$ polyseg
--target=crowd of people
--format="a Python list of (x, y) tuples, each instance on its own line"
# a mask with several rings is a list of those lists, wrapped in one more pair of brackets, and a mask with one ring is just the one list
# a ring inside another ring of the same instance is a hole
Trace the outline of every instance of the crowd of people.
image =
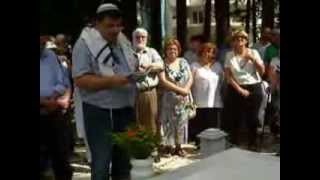
[[(70, 166), (70, 157), (73, 151), (74, 142), (71, 123), (72, 116), (76, 119), (78, 137), (83, 138), (88, 150), (87, 155), (91, 168), (91, 180), (119, 179), (130, 179), (130, 168), (129, 158), (123, 150), (112, 143), (111, 132), (124, 132), (131, 122), (150, 130), (162, 138), (161, 145), (158, 150), (161, 155), (171, 155), (186, 156), (181, 144), (193, 143), (201, 149), (197, 134), (208, 128), (218, 128), (227, 132), (230, 136), (230, 142), (235, 146), (240, 145), (239, 137), (242, 124), (246, 124), (248, 132), (247, 144), (249, 149), (257, 151), (257, 134), (259, 127), (270, 126), (275, 135), (279, 135), (280, 129), (280, 29), (265, 28), (258, 43), (249, 48), (249, 36), (244, 30), (237, 30), (225, 38), (225, 44), (219, 48), (212, 42), (206, 42), (201, 35), (192, 36), (190, 40), (190, 48), (183, 54), (179, 41), (174, 38), (168, 39), (165, 43), (163, 52), (159, 52), (151, 47), (147, 47), (149, 35), (146, 29), (139, 27), (133, 32), (131, 42), (122, 32), (122, 14), (118, 7), (112, 4), (103, 4), (96, 10), (96, 20), (94, 24), (84, 28), (72, 49), (68, 43), (65, 35), (59, 33), (56, 37), (46, 36), (40, 36), (40, 168), (40, 176), (50, 164), (57, 180), (72, 180), (72, 170)], [(188, 116), (191, 110), (187, 109), (186, 103), (196, 105), (195, 116)]]

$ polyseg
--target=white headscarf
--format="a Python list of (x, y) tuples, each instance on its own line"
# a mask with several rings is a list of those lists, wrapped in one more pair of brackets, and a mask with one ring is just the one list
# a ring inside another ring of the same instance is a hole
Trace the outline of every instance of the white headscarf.
[[(91, 28), (87, 27), (85, 28), (84, 28), (80, 36), (85, 42), (93, 56), (96, 57), (98, 56), (100, 50), (108, 43), (95, 28)], [(123, 33), (120, 33), (118, 37), (118, 42), (120, 45), (123, 51), (126, 60), (129, 66), (131, 71), (135, 71), (137, 61), (133, 54), (134, 52), (132, 48), (131, 43), (127, 39)], [(111, 61), (106, 65), (102, 63), (106, 56), (108, 56), (110, 52), (110, 48), (107, 48), (103, 50), (98, 59), (100, 72), (104, 75), (112, 75), (114, 74), (113, 69), (109, 64), (111, 64), (113, 60)]]

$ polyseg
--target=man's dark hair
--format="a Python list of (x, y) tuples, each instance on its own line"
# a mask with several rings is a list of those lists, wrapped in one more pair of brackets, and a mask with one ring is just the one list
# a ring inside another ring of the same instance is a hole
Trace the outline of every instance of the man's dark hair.
[(105, 11), (97, 14), (96, 16), (96, 20), (98, 21), (102, 21), (105, 17), (109, 17), (113, 19), (118, 19), (122, 17), (122, 15), (121, 11), (117, 10), (107, 10), (109, 11)]
[(195, 35), (190, 38), (190, 41), (197, 41), (201, 43), (204, 43), (205, 41), (205, 40), (204, 36), (200, 34), (201, 35)]

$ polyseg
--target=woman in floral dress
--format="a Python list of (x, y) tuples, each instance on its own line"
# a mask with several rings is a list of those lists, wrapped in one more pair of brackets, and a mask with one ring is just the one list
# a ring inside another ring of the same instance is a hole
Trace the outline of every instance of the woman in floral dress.
[(166, 148), (170, 148), (172, 154), (177, 155), (183, 156), (184, 154), (180, 144), (184, 144), (188, 142), (187, 132), (188, 126), (188, 119), (184, 118), (185, 110), (180, 106), (183, 101), (188, 101), (191, 94), (190, 90), (192, 85), (193, 80), (191, 71), (189, 65), (185, 59), (178, 57), (181, 52), (181, 47), (179, 42), (175, 39), (171, 39), (166, 42), (165, 47), (165, 71), (160, 73), (160, 80), (161, 84), (164, 88), (161, 101), (160, 119), (162, 127), (163, 144), (164, 144)]

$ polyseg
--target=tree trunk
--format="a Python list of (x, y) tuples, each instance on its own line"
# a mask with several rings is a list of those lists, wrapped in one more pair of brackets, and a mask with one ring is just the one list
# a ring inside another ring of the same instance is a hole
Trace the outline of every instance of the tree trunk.
[(214, 5), (215, 7), (216, 28), (216, 42), (219, 48), (224, 42), (225, 38), (228, 34), (228, 32), (230, 28), (230, 17), (229, 8), (230, 8), (229, 4), (229, 0), (217, 0)]
[(235, 0), (235, 9), (238, 9), (239, 4), (239, 0)]
[(157, 50), (158, 52), (162, 52), (162, 46), (161, 29), (161, 0), (153, 0), (153, 3), (151, 3), (151, 12), (154, 12), (152, 13), (151, 14), (151, 32), (149, 32), (151, 36), (151, 46)]
[(205, 13), (204, 30), (203, 34), (204, 36), (206, 41), (209, 41), (210, 40), (211, 32), (211, 19), (212, 5), (211, 0), (206, 0), (205, 7)]
[(186, 0), (176, 0), (176, 4), (177, 10), (176, 8), (177, 20), (177, 38), (181, 45), (182, 51), (181, 53), (183, 54), (184, 49), (185, 51), (186, 44), (187, 26), (187, 11)]
[(138, 22), (137, 21), (137, 0), (122, 0), (122, 8), (124, 23), (124, 28), (123, 33), (130, 39), (131, 39), (132, 33), (137, 26)]
[(262, 0), (262, 28), (267, 28), (265, 27), (273, 28), (274, 26), (274, 7), (275, 5), (274, 0)]
[(256, 14), (257, 10), (257, 4), (256, 0), (253, 0), (252, 5), (252, 28), (253, 38), (253, 42), (255, 43), (257, 39), (257, 29), (256, 25), (257, 27), (257, 21), (256, 23), (257, 17), (256, 19), (257, 13)]
[(250, 27), (251, 13), (251, 0), (247, 0), (246, 9), (246, 21), (245, 30), (249, 35), (250, 33)]

